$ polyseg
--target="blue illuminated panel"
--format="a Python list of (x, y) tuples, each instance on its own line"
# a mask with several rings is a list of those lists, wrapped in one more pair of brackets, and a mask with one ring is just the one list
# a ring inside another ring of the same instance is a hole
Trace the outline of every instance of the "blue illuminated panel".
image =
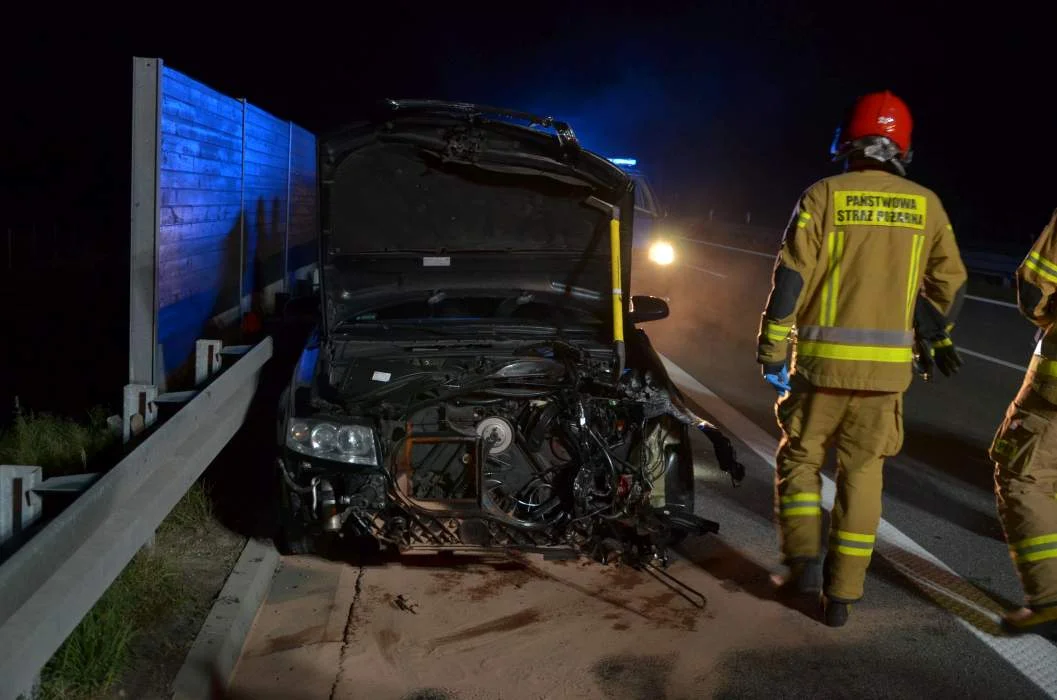
[[(244, 200), (247, 216), (245, 232), (243, 295), (252, 295), (283, 279), (284, 250), (287, 227), (287, 210), (290, 149), (290, 123), (280, 120), (251, 105), (247, 105), (245, 125)], [(265, 301), (254, 298), (254, 307)]]
[(303, 269), (316, 263), (318, 259), (318, 206), (317, 183), (316, 139), (311, 133), (294, 125), (292, 129), (291, 176), (291, 220), (289, 240), (289, 258), (290, 290), (295, 289), (293, 278), (297, 270)]
[(166, 376), (182, 368), (193, 356), (195, 339), (206, 334), (207, 320), (238, 304), (241, 240), (243, 110), (241, 102), (225, 96), (169, 68), (163, 68), (161, 113), (160, 216), (158, 264), (159, 321), (158, 336), (164, 350)]
[(163, 68), (161, 91), (161, 158), (159, 178), (158, 337), (164, 352), (165, 376), (178, 384), (193, 364), (194, 341), (204, 337), (223, 337), (223, 332), (237, 317), (241, 297), (252, 297), (254, 309), (268, 308), (272, 299), (260, 292), (282, 280), (288, 232), (290, 240), (290, 271), (315, 263), (317, 194), (315, 186), (316, 139), (312, 134), (246, 103), (226, 96), (170, 68)]

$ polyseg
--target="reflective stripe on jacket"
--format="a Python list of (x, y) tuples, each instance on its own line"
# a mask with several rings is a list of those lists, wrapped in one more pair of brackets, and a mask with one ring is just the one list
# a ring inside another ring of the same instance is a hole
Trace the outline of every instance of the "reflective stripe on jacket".
[(804, 192), (786, 230), (775, 267), (770, 297), (762, 318), (758, 340), (757, 361), (769, 367), (787, 361), (790, 342), (794, 343), (793, 369), (817, 387), (898, 392), (907, 390), (912, 379), (913, 313), (919, 291), (954, 324), (964, 295), (967, 276), (946, 211), (935, 192), (887, 171), (872, 169), (848, 172), (818, 181)]
[(1042, 336), (1036, 346), (1034, 355), (1029, 366), (1027, 380), (1031, 382), (1032, 387), (1048, 401), (1057, 404), (1057, 316), (1053, 307), (1054, 296), (1057, 291), (1057, 212), (1056, 210), (1016, 272), (1018, 296), (1018, 304), (1023, 315), (1042, 330)]

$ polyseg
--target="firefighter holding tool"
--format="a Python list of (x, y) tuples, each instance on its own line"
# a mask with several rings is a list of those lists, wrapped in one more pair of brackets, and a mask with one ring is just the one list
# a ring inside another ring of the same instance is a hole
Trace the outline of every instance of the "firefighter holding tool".
[[(784, 563), (790, 568), (779, 591), (819, 602), (827, 626), (845, 625), (852, 604), (860, 601), (881, 515), (883, 461), (901, 451), (903, 440), (903, 397), (915, 372), (915, 347), (928, 343), (923, 359), (950, 374), (960, 364), (948, 335), (964, 298), (967, 275), (946, 211), (936, 194), (904, 177), (911, 154), (911, 114), (900, 98), (887, 91), (860, 97), (837, 132), (830, 152), (835, 161), (845, 161), (845, 172), (814, 183), (802, 194), (786, 230), (773, 273), (772, 289), (759, 328), (757, 355), (765, 379), (780, 393), (775, 410), (782, 435), (776, 458), (775, 504)], [(837, 486), (826, 556), (822, 561), (822, 502), (820, 469), (830, 446), (837, 450)], [(791, 366), (787, 364), (790, 345), (793, 350)]]
[(1053, 303), (1057, 287), (1057, 211), (1016, 271), (1019, 308), (1022, 314), (1040, 328), (1040, 337), (1020, 390), (1009, 406), (988, 453), (995, 464), (995, 484), (998, 512), (1013, 560), (1025, 592), (1027, 606), (1006, 616), (1003, 626), (1012, 633), (1031, 632), (1057, 638), (1057, 311)]

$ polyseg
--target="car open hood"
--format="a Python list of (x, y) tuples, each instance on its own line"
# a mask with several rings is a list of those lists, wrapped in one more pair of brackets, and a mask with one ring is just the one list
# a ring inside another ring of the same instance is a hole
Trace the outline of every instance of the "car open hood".
[(321, 220), (323, 232), (323, 292), (328, 321), (341, 321), (343, 301), (380, 287), (398, 288), (426, 284), (440, 289), (453, 284), (510, 288), (514, 273), (538, 285), (594, 291), (603, 306), (610, 304), (612, 256), (610, 229), (614, 213), (620, 219), (622, 288), (626, 310), (630, 277), (633, 187), (627, 174), (601, 156), (581, 149), (569, 126), (547, 119), (474, 105), (416, 101), (387, 101), (375, 118), (320, 138)]

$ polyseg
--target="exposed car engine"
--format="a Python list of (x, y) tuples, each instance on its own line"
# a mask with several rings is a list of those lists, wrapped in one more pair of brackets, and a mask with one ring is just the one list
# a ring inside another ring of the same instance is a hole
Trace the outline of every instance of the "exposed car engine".
[(685, 461), (686, 425), (703, 430), (713, 441), (721, 465), (737, 483), (744, 476), (728, 440), (654, 381), (651, 373), (628, 368), (619, 383), (608, 380), (609, 367), (591, 360), (584, 351), (559, 341), (526, 348), (513, 357), (434, 362), (435, 371), (416, 373), (378, 393), (360, 393), (342, 411), (376, 416), (381, 469), (336, 471), (313, 482), (311, 494), (303, 486), (295, 490), (312, 498), (327, 531), (354, 531), (405, 551), (412, 549), (507, 549), (585, 552), (603, 560), (665, 557), (665, 546), (685, 535), (717, 531), (719, 525), (692, 515), (692, 503), (679, 502), (680, 485), (688, 479), (692, 502), (692, 474), (674, 474)]

